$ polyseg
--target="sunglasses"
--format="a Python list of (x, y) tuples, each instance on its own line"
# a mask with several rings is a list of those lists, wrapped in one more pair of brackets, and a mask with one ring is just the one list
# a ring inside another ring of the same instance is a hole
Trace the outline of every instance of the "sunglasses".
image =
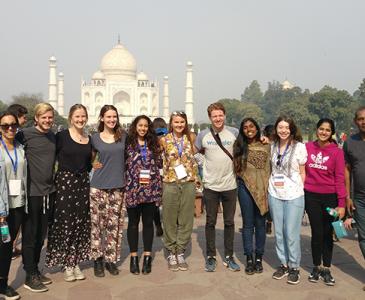
[(281, 164), (281, 162), (282, 154), (278, 154), (277, 157), (276, 165), (278, 168)]
[(186, 115), (184, 111), (175, 111), (171, 113), (173, 114), (171, 115), (181, 115), (185, 116)]
[(18, 129), (19, 125), (15, 123), (11, 123), (13, 124), (0, 124), (1, 129), (6, 131), (11, 129), (16, 130)]

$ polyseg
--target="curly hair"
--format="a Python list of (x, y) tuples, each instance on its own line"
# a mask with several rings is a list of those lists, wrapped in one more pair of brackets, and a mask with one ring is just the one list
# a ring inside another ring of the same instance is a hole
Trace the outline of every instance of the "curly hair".
[(255, 142), (260, 140), (260, 128), (257, 122), (257, 121), (252, 118), (248, 117), (249, 118), (244, 118), (241, 123), (239, 129), (239, 134), (233, 146), (233, 156), (234, 170), (236, 174), (242, 171), (242, 169), (246, 168), (247, 162), (248, 152), (248, 148), (249, 140), (245, 134), (244, 135), (243, 128), (246, 122), (252, 122), (256, 128), (257, 132), (254, 138)]
[(289, 139), (289, 143), (291, 143), (293, 141), (298, 142), (302, 142), (303, 140), (300, 130), (296, 125), (294, 121), (291, 117), (283, 115), (279, 116), (275, 123), (275, 133), (273, 137), (275, 142), (279, 142), (280, 138), (277, 133), (277, 127), (279, 123), (283, 121), (289, 124), (290, 135)]
[(143, 119), (147, 121), (148, 125), (148, 130), (144, 138), (146, 142), (148, 147), (152, 153), (154, 157), (156, 157), (161, 154), (160, 153), (160, 149), (158, 139), (156, 134), (155, 133), (152, 122), (148, 116), (144, 115), (138, 115), (132, 122), (129, 128), (128, 133), (127, 144), (131, 145), (133, 149), (137, 149), (138, 147), (138, 140), (137, 125), (139, 121)]

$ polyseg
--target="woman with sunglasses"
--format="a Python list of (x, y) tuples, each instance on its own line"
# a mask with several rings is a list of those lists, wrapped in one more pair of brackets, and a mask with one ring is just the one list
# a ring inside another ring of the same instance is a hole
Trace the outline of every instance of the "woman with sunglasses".
[(345, 210), (346, 189), (345, 184), (345, 164), (343, 152), (332, 138), (335, 133), (335, 125), (333, 120), (327, 118), (323, 118), (318, 121), (316, 130), (317, 140), (306, 144), (309, 158), (306, 164), (306, 177), (304, 186), (305, 190), (305, 208), (308, 215), (311, 227), (311, 244), (313, 264), (313, 269), (308, 279), (311, 282), (316, 283), (321, 278), (326, 285), (333, 286), (335, 281), (331, 274), (330, 269), (332, 259), (333, 247), (333, 232), (332, 223), (334, 219), (326, 210), (327, 207), (336, 209), (340, 218), (344, 218)]
[(163, 194), (162, 198), (163, 204), (164, 244), (168, 252), (168, 269), (172, 271), (184, 271), (188, 269), (188, 265), (185, 260), (184, 252), (190, 240), (193, 228), (195, 193), (195, 183), (197, 180), (197, 165), (194, 158), (194, 136), (190, 133), (186, 114), (183, 112), (173, 112), (170, 118), (169, 133), (161, 138), (160, 141), (163, 153)]
[[(259, 126), (255, 120), (251, 118), (245, 118), (241, 123), (239, 130), (239, 134), (233, 146), (234, 166), (235, 172), (237, 176), (238, 191), (238, 195), (243, 223), (242, 238), (244, 249), (244, 254), (247, 258), (247, 262), (245, 270), (246, 274), (250, 275), (263, 272), (262, 259), (264, 252), (266, 236), (265, 227), (265, 216), (268, 211), (267, 191), (270, 174), (270, 144), (263, 144), (260, 140), (260, 130)], [(253, 259), (254, 244), (253, 237), (255, 234), (255, 259)]]
[(13, 113), (5, 112), (0, 117), (0, 129), (1, 135), (0, 142), (0, 224), (5, 220), (8, 224), (11, 241), (6, 243), (0, 242), (0, 296), (4, 296), (7, 299), (20, 299), (19, 295), (12, 287), (8, 286), (8, 277), (12, 255), (12, 245), (17, 235), (24, 218), (24, 208), (26, 197), (26, 171), (27, 169), (25, 155), (22, 145), (15, 140), (15, 136), (18, 128), (18, 119)]
[(272, 171), (269, 182), (269, 206), (275, 229), (276, 250), (281, 266), (273, 273), (273, 278), (278, 280), (288, 276), (287, 283), (292, 284), (298, 284), (300, 279), (299, 270), (301, 256), (300, 237), (301, 223), (304, 211), (304, 191), (303, 186), (305, 178), (305, 164), (307, 160), (307, 152), (298, 128), (290, 117), (285, 116), (281, 116), (276, 120), (275, 127), (274, 143), (271, 149), (271, 161)]

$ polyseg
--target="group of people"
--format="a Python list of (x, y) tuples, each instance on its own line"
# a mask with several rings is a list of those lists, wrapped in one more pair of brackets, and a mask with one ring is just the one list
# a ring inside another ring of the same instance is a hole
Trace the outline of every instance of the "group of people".
[[(331, 137), (335, 134), (335, 123), (327, 117), (318, 121), (316, 130), (317, 140), (303, 145), (299, 129), (291, 118), (284, 116), (278, 118), (270, 135), (263, 137), (258, 124), (252, 117), (243, 119), (238, 129), (225, 125), (225, 107), (220, 103), (212, 103), (207, 110), (212, 125), (196, 135), (190, 131), (186, 114), (181, 111), (172, 112), (167, 129), (161, 117), (153, 121), (148, 116), (142, 115), (135, 118), (126, 132), (121, 125), (117, 109), (112, 105), (104, 105), (100, 110), (97, 132), (89, 137), (85, 128), (88, 118), (87, 108), (80, 104), (72, 105), (68, 116), (69, 128), (54, 134), (52, 130), (55, 109), (47, 103), (40, 103), (35, 108), (34, 126), (20, 129), (25, 114), (15, 112), (10, 109), (0, 115), (0, 224), (8, 224), (11, 242), (0, 242), (0, 294), (7, 299), (19, 299), (19, 294), (7, 283), (14, 242), (21, 227), (23, 264), (26, 275), (24, 287), (34, 292), (45, 292), (52, 280), (39, 271), (40, 254), (48, 231), (48, 237), (45, 263), (47, 267), (62, 267), (65, 282), (86, 279), (79, 265), (83, 261), (94, 260), (94, 276), (105, 277), (105, 269), (112, 275), (119, 275), (117, 264), (120, 260), (125, 214), (128, 214), (127, 238), (130, 250), (130, 273), (147, 275), (152, 272), (154, 223), (168, 253), (167, 258), (168, 269), (172, 271), (189, 270), (185, 254), (193, 229), (196, 188), (203, 184), (203, 195), (206, 212), (206, 252), (205, 271), (214, 272), (217, 266), (215, 233), (218, 211), (222, 203), (224, 224), (224, 252), (223, 265), (233, 272), (241, 270), (233, 255), (236, 204), (238, 196), (243, 223), (242, 235), (244, 254), (247, 258), (245, 272), (250, 275), (263, 272), (262, 262), (265, 246), (265, 220), (269, 211), (273, 221), (276, 241), (276, 251), (281, 264), (273, 275), (274, 280), (286, 277), (289, 284), (298, 284), (300, 279), (299, 269), (301, 256), (300, 240), (301, 222), (305, 210), (309, 217), (312, 233), (313, 269), (308, 279), (313, 283), (321, 279), (328, 285), (336, 284), (330, 272), (333, 246), (332, 229), (333, 216), (327, 214), (327, 208), (334, 208), (341, 219), (347, 214), (346, 226), (350, 229), (352, 215), (357, 223), (361, 250), (365, 257), (365, 107), (360, 107), (356, 112), (354, 120), (360, 132), (348, 139), (342, 151)], [(139, 224), (142, 219), (143, 263), (140, 271), (138, 247)], [(163, 231), (159, 217), (161, 204)]]

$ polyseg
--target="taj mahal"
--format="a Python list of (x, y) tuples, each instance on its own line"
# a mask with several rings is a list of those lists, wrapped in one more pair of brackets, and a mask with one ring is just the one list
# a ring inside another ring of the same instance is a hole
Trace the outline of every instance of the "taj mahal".
[[(128, 126), (137, 115), (145, 114), (151, 118), (162, 117), (168, 122), (170, 114), (169, 105), (169, 79), (167, 75), (163, 79), (163, 88), (162, 111), (160, 111), (160, 87), (158, 81), (151, 81), (145, 73), (137, 71), (137, 62), (133, 55), (119, 42), (114, 47), (102, 57), (100, 64), (100, 68), (94, 72), (89, 82), (82, 79), (80, 87), (81, 93), (81, 103), (87, 108), (89, 116), (89, 124), (96, 124), (101, 107), (106, 104), (113, 104), (118, 110), (120, 116), (120, 120), (123, 125)], [(57, 77), (57, 59), (52, 55), (49, 59), (49, 97), (48, 102), (57, 110), (60, 115), (65, 115), (64, 90), (64, 75), (61, 71)], [(185, 110), (189, 124), (194, 124), (193, 77), (193, 65), (190, 61), (186, 63)]]

